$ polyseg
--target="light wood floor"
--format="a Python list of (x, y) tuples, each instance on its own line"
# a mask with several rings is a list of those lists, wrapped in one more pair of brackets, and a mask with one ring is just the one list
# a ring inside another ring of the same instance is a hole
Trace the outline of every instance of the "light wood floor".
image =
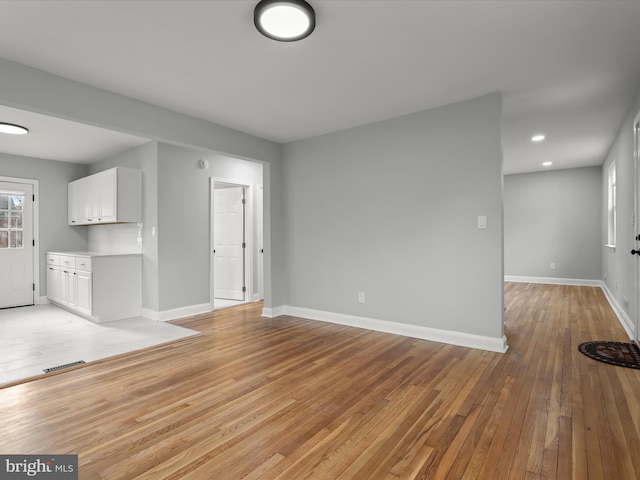
[(398, 479), (640, 479), (640, 371), (598, 363), (578, 353), (576, 346), (586, 340), (628, 340), (599, 288), (513, 284), (506, 284), (506, 333), (511, 347), (505, 355), (288, 317), (261, 319), (261, 305), (250, 305), (176, 322), (204, 332), (200, 335), (0, 390), (0, 453), (78, 453), (81, 479), (315, 479), (393, 480)]

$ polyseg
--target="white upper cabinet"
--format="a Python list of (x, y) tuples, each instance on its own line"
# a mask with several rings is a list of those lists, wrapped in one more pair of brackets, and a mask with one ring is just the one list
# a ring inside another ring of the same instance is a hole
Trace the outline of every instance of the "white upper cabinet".
[(68, 183), (68, 225), (85, 225), (111, 223), (141, 222), (141, 170), (121, 167), (115, 167), (111, 169)]

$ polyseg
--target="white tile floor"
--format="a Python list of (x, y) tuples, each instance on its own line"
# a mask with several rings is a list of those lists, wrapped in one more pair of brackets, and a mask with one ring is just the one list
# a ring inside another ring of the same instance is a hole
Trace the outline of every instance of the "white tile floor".
[(163, 322), (158, 322), (140, 317), (98, 324), (70, 313), (53, 305), (39, 305), (0, 310), (0, 385), (33, 376), (43, 374), (43, 369), (66, 364), (81, 360), (88, 362), (174, 340), (197, 334), (198, 332)]

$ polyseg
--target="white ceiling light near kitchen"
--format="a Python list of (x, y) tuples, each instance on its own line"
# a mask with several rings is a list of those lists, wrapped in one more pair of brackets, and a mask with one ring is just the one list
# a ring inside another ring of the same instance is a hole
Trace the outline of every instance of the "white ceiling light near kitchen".
[(4, 122), (0, 122), (0, 133), (10, 134), (15, 135), (21, 135), (28, 134), (29, 130), (25, 127), (18, 125)]

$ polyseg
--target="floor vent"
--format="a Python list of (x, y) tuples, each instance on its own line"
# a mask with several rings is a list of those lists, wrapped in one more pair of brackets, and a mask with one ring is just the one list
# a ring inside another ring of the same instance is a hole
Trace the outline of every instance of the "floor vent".
[(62, 365), (50, 368), (44, 369), (43, 372), (45, 373), (49, 373), (68, 368), (86, 363), (87, 362), (81, 360), (79, 361), (78, 361)]

